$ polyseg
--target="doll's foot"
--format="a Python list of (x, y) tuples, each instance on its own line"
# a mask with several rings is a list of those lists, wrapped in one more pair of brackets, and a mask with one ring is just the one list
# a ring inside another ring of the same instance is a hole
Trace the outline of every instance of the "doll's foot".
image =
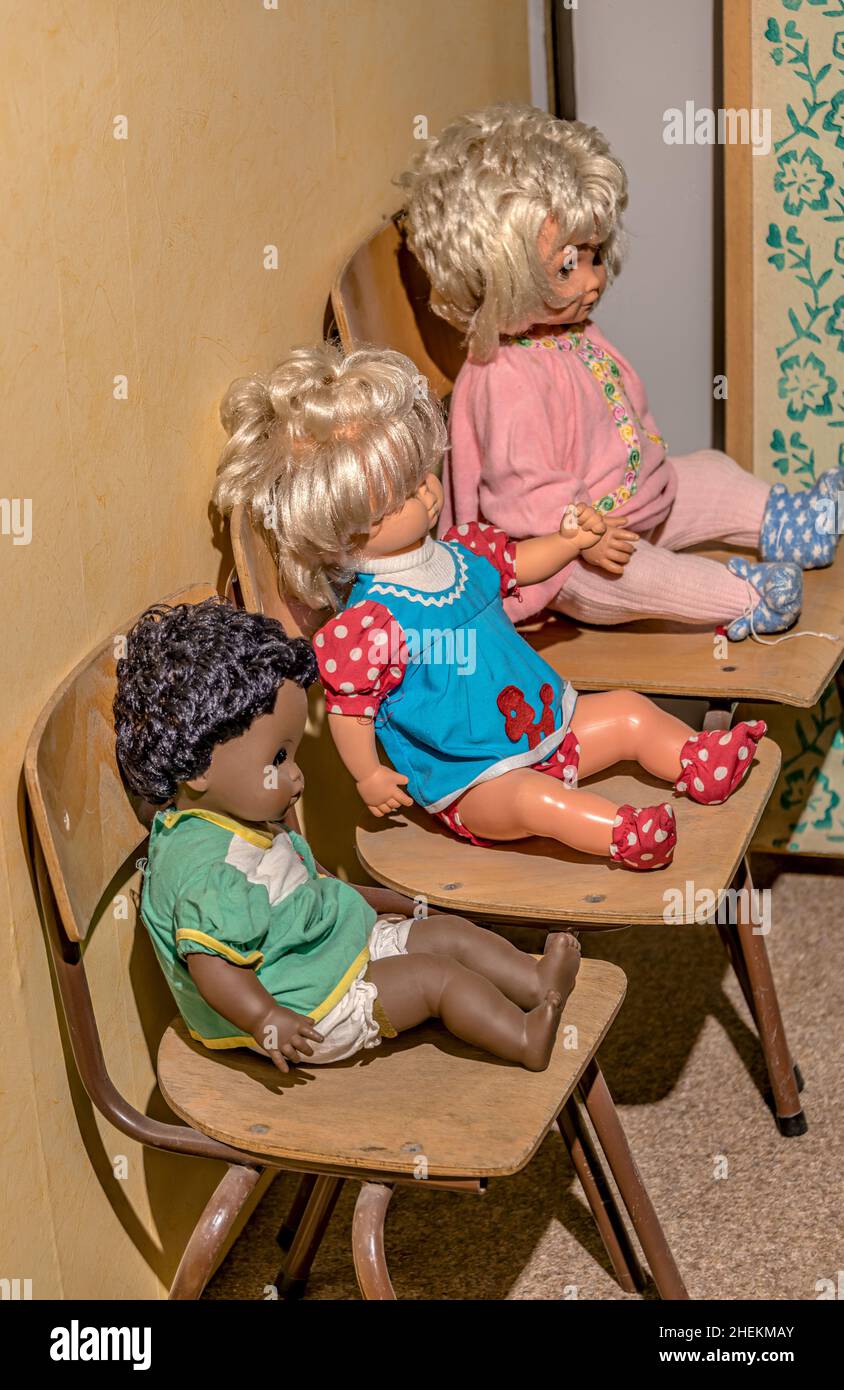
[(673, 809), (667, 802), (656, 807), (635, 808), (628, 804), (620, 806), (614, 822), (610, 852), (612, 859), (628, 869), (641, 870), (653, 870), (663, 868), (671, 862), (677, 841), (677, 832)]
[(741, 783), (749, 771), (758, 743), (767, 731), (765, 721), (741, 722), (729, 731), (711, 730), (691, 735), (681, 751), (681, 772), (674, 789), (701, 804), (719, 804), (725, 801)]
[(542, 1071), (546, 1069), (551, 1057), (563, 1010), (564, 1000), (558, 991), (549, 989), (542, 1003), (526, 1015), (524, 1023), (524, 1048), (521, 1061), (525, 1068), (534, 1071)]
[(837, 497), (844, 489), (844, 469), (835, 468), (826, 471), (810, 489), (792, 495), (783, 483), (778, 483), (772, 488), (763, 518), (759, 547), (762, 560), (791, 561), (806, 569), (828, 566), (834, 560), (838, 536), (837, 513)]
[(548, 935), (542, 960), (538, 964), (538, 992), (540, 1000), (544, 998), (549, 990), (558, 993), (565, 1004), (574, 986), (581, 962), (581, 952), (580, 945), (576, 938), (568, 932), (553, 932)]
[(803, 578), (799, 566), (793, 563), (753, 563), (745, 557), (732, 557), (727, 564), (728, 571), (749, 582), (748, 610), (727, 627), (726, 634), (729, 640), (738, 641), (747, 637), (751, 632), (760, 634), (781, 632), (793, 625), (801, 612), (803, 596)]

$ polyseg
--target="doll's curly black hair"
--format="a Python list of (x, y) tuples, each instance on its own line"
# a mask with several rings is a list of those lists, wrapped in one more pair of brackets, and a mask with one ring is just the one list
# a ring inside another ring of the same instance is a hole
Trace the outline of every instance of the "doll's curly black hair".
[(278, 620), (237, 609), (213, 597), (196, 605), (156, 606), (146, 610), (127, 636), (127, 654), (117, 662), (117, 691), (113, 705), (118, 761), (129, 787), (153, 805), (171, 802), (180, 784), (204, 773), (209, 767), (214, 746), (244, 733), (257, 717), (273, 710), (278, 690), (286, 679), (306, 689), (318, 676), (314, 651), (304, 638), (289, 638)]

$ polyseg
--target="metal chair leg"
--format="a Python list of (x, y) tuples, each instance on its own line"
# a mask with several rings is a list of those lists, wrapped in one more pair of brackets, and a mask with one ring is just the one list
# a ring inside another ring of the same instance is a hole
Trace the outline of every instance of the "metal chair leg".
[(390, 1278), (384, 1250), (384, 1222), (393, 1192), (392, 1184), (373, 1182), (363, 1182), (355, 1207), (352, 1230), (352, 1246), (355, 1269), (359, 1287), (364, 1300), (395, 1300), (396, 1296)]
[(646, 1279), (630, 1239), (626, 1226), (575, 1098), (571, 1096), (558, 1118), (558, 1125), (620, 1286), (625, 1292), (636, 1293), (645, 1287)]
[[(785, 1137), (795, 1137), (806, 1133), (808, 1126), (799, 1099), (797, 1076), (786, 1038), (776, 990), (764, 937), (755, 932), (746, 900), (742, 898), (737, 916), (735, 939), (752, 1000), (751, 1008), (760, 1038), (773, 1093), (774, 1107), (778, 1128)], [(744, 885), (752, 889), (749, 865)]]
[(277, 1243), (284, 1252), (289, 1250), (309, 1201), (316, 1181), (316, 1175), (310, 1174), (305, 1174), (300, 1177), (294, 1197), (287, 1215), (276, 1236)]
[(295, 1299), (303, 1296), (310, 1271), (341, 1191), (344, 1179), (322, 1175), (315, 1178), (311, 1192), (299, 1221), (286, 1257), (276, 1277), (275, 1284), (281, 1298)]
[(613, 1101), (597, 1062), (594, 1057), (586, 1067), (580, 1082), (580, 1089), (586, 1109), (644, 1252), (660, 1296), (667, 1300), (685, 1300), (689, 1297), (654, 1208), (635, 1163)]
[(261, 1169), (230, 1165), (205, 1207), (184, 1251), (170, 1290), (169, 1300), (198, 1300), (207, 1283), (226, 1238), (242, 1208), (256, 1185), (261, 1174)]

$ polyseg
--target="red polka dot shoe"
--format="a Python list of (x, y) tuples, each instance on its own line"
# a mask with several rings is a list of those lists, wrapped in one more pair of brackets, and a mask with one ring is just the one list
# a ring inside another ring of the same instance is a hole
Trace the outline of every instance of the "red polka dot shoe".
[(628, 804), (620, 806), (614, 822), (610, 856), (625, 868), (645, 871), (663, 868), (670, 864), (677, 841), (676, 824), (672, 807), (666, 803), (655, 807), (635, 808)]
[(742, 722), (729, 731), (714, 730), (700, 732), (689, 737), (681, 752), (681, 772), (674, 785), (677, 792), (686, 794), (693, 800), (702, 804), (719, 804), (725, 801), (743, 781), (751, 765), (757, 744), (766, 733), (767, 727), (763, 720)]

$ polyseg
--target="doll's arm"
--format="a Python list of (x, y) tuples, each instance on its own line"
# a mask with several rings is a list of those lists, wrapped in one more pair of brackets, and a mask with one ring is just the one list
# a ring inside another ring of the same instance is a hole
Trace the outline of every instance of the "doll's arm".
[(350, 607), (326, 624), (314, 637), (314, 647), (325, 692), (329, 726), (340, 757), (356, 782), (359, 794), (375, 816), (381, 816), (413, 802), (403, 789), (409, 778), (379, 762), (373, 722), (382, 701), (402, 684), (409, 657), (406, 639), (400, 625), (383, 605), (367, 599)]
[(314, 1053), (309, 1041), (322, 1042), (324, 1037), (316, 1030), (311, 1019), (278, 1005), (251, 968), (232, 964), (217, 955), (194, 951), (187, 955), (186, 962), (191, 977), (203, 999), (218, 1013), (240, 1030), (253, 1038), (268, 1054), (282, 1073), (289, 1070), (288, 1062), (300, 1062)]
[(374, 727), (371, 722), (344, 715), (329, 713), (328, 720), (333, 738), (342, 761), (354, 779), (359, 793), (371, 812), (379, 817), (397, 809), (402, 805), (413, 805), (412, 800), (403, 789), (408, 780), (406, 776), (379, 762)]
[[(405, 917), (413, 916), (415, 905), (413, 900), (393, 890), (371, 885), (349, 884), (381, 917), (390, 914), (399, 914)], [(324, 878), (334, 878), (338, 877), (321, 864), (317, 864), (318, 873)]]
[(400, 914), (406, 918), (414, 915), (415, 902), (404, 895), (388, 889), (366, 885), (356, 885), (352, 885), (371, 907), (381, 916), (389, 914)]
[(529, 585), (543, 582), (553, 576), (582, 553), (597, 544), (606, 531), (606, 522), (594, 509), (584, 504), (573, 504), (564, 510), (559, 530), (555, 533), (538, 536), (517, 542), (515, 549), (515, 573), (519, 585)]

